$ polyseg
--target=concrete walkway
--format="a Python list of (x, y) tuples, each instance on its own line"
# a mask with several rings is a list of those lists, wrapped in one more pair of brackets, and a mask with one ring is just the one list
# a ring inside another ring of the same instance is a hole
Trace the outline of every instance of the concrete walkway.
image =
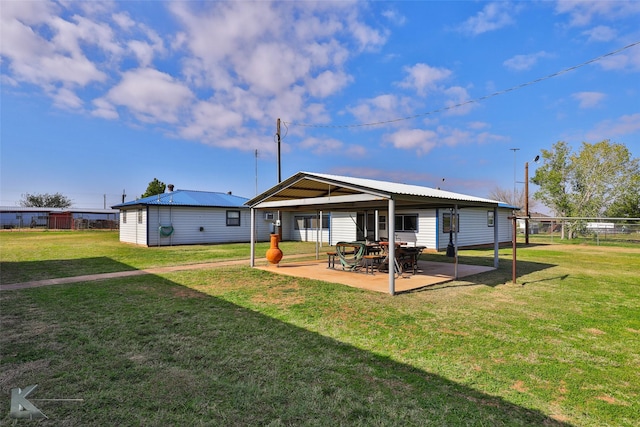
[[(159, 274), (177, 271), (181, 271), (239, 265), (250, 265), (249, 259), (243, 259), (239, 260), (204, 263), (170, 266), (145, 269), (85, 275), (41, 280), (10, 284), (0, 284), (0, 291), (6, 291), (55, 285), (62, 284), (66, 284), (126, 277), (154, 274)], [(300, 255), (288, 255), (287, 259), (293, 259), (307, 257), (315, 257), (315, 254), (302, 254)], [(257, 266), (261, 264), (268, 264), (267, 258), (260, 258), (255, 261)]]

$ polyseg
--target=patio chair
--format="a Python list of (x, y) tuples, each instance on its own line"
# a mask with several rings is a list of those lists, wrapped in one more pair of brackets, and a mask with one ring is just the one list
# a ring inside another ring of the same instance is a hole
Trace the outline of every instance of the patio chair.
[(366, 244), (359, 242), (338, 242), (336, 245), (336, 251), (343, 269), (343, 270), (354, 271), (362, 265), (362, 259), (366, 252)]

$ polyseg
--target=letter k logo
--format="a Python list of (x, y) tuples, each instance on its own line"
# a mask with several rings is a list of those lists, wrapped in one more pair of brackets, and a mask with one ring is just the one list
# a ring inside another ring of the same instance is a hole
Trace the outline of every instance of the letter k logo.
[(18, 419), (36, 419), (49, 418), (44, 414), (28, 400), (25, 398), (39, 386), (37, 384), (28, 386), (24, 389), (14, 388), (11, 391), (10, 417)]

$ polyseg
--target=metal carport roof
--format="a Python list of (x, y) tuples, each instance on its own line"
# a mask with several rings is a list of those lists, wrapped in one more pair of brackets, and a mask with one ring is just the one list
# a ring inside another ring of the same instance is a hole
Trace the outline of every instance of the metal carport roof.
[(394, 199), (397, 208), (458, 207), (478, 206), (483, 207), (511, 207), (498, 201), (420, 186), (368, 179), (308, 172), (299, 172), (245, 203), (251, 207), (257, 209), (277, 209), (290, 211), (315, 209), (320, 210), (341, 210), (386, 208), (389, 199)]
[[(252, 235), (251, 240), (251, 266), (255, 267), (255, 210), (267, 209), (289, 211), (306, 211), (313, 209), (318, 211), (361, 210), (385, 209), (389, 217), (388, 225), (390, 233), (389, 255), (393, 260), (395, 253), (395, 224), (394, 217), (396, 209), (437, 207), (444, 208), (479, 207), (493, 208), (495, 213), (499, 208), (515, 208), (502, 202), (426, 187), (361, 178), (306, 172), (299, 172), (245, 203), (251, 208)], [(498, 227), (494, 227), (494, 264), (497, 268), (498, 258)], [(392, 296), (395, 292), (395, 275), (390, 268), (389, 277), (389, 291)], [(457, 244), (456, 242), (455, 257), (457, 267)]]

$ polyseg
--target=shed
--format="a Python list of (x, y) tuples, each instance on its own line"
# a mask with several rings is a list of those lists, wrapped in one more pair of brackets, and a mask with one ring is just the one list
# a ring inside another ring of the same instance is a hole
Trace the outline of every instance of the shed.
[[(177, 190), (112, 206), (120, 211), (120, 241), (146, 246), (158, 246), (242, 242), (248, 242), (250, 238), (250, 210), (245, 204), (248, 199), (227, 193), (186, 190)], [(260, 223), (256, 232), (257, 240), (267, 240), (270, 232), (269, 224)]]
[[(318, 218), (330, 212), (330, 244), (342, 240), (346, 241), (387, 238), (392, 258), (396, 241), (404, 241), (436, 250), (447, 249), (450, 234), (456, 250), (460, 246), (492, 245), (494, 249), (494, 267), (498, 266), (498, 250), (500, 243), (511, 242), (512, 228), (508, 219), (514, 207), (498, 201), (420, 186), (353, 177), (304, 172), (299, 172), (247, 202), (252, 211), (252, 223), (256, 218), (255, 211), (278, 210), (293, 213), (315, 211)], [(392, 295), (395, 291), (395, 276), (389, 272), (389, 290)], [(255, 265), (254, 246), (255, 238), (252, 234), (251, 266)], [(283, 222), (283, 228), (292, 227)]]

